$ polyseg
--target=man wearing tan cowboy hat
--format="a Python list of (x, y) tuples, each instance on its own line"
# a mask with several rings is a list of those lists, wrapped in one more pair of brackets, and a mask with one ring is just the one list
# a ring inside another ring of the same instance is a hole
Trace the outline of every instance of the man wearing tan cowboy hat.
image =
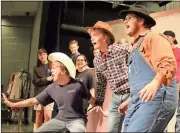
[(96, 105), (102, 106), (102, 105), (104, 101), (105, 94), (105, 90), (107, 86), (107, 82), (109, 84), (108, 85), (112, 91), (112, 97), (110, 103), (108, 117), (108, 132), (120, 132), (121, 130), (121, 126), (123, 121), (124, 115), (119, 114), (118, 111), (118, 106), (129, 97), (128, 75), (128, 69), (126, 64), (127, 62), (127, 58), (130, 52), (128, 44), (117, 45), (115, 42), (115, 38), (112, 32), (112, 27), (107, 23), (100, 21), (99, 21), (92, 27), (86, 27), (87, 32), (88, 32), (91, 37), (91, 41), (94, 47), (94, 49), (99, 49), (100, 53), (94, 58), (94, 65), (96, 73), (97, 88)]
[(4, 94), (3, 95), (4, 103), (8, 105), (10, 107), (26, 107), (41, 103), (44, 106), (50, 104), (48, 103), (56, 102), (58, 106), (59, 111), (56, 117), (48, 121), (35, 131), (36, 132), (57, 132), (62, 129), (66, 128), (72, 132), (85, 132), (85, 128), (86, 116), (84, 113), (83, 104), (83, 99), (87, 99), (92, 104), (94, 104), (95, 100), (91, 96), (88, 90), (82, 83), (75, 80), (74, 77), (75, 79), (76, 70), (74, 64), (70, 58), (66, 55), (62, 53), (58, 52), (57, 53), (53, 53), (48, 56), (49, 61), (53, 62), (52, 63), (52, 68), (51, 70), (54, 83), (50, 84), (45, 90), (35, 97), (20, 102), (14, 103), (10, 102)]
[(120, 14), (121, 19), (123, 19), (127, 32), (129, 36), (134, 38), (133, 44), (133, 50), (130, 55), (128, 61), (129, 69), (128, 73), (129, 77), (129, 82), (131, 97), (119, 107), (120, 112), (124, 113), (128, 107), (127, 113), (124, 120), (124, 128), (123, 132), (163, 132), (175, 112), (177, 104), (177, 95), (176, 82), (174, 78), (176, 70), (176, 61), (169, 43), (164, 37), (151, 31), (151, 27), (153, 27), (156, 23), (154, 19), (150, 16), (146, 8), (138, 5), (134, 5), (129, 7), (129, 9), (121, 11)]

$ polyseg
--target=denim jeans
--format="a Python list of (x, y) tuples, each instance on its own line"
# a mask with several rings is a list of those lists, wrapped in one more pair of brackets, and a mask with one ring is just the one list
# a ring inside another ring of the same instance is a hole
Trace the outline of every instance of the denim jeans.
[(78, 119), (71, 121), (69, 121), (67, 122), (56, 119), (53, 119), (49, 120), (49, 121), (45, 123), (40, 127), (36, 130), (34, 131), (37, 132), (49, 132), (54, 133), (66, 128), (71, 132), (85, 132), (85, 121), (82, 119)]
[[(178, 103), (177, 111), (176, 120), (175, 131), (178, 132), (180, 132), (180, 101), (179, 97)], [(179, 83), (178, 81), (177, 86), (178, 92), (180, 89), (180, 81)], [(180, 96), (180, 92), (179, 91), (179, 96), (180, 97)]]
[(129, 95), (129, 94), (120, 95), (113, 93), (112, 94), (112, 98), (110, 104), (109, 110), (108, 123), (108, 132), (121, 132), (121, 129), (124, 118), (124, 115), (120, 115), (119, 111), (118, 113), (118, 108), (120, 104), (128, 99)]
[(171, 85), (167, 86), (163, 84), (161, 85), (156, 93), (154, 98), (153, 101), (145, 102), (142, 101), (139, 97), (139, 92), (148, 84), (153, 80), (157, 73), (153, 70), (151, 66), (149, 65), (141, 54), (139, 50), (143, 38), (139, 38), (141, 39), (137, 42), (137, 48), (133, 50), (129, 56), (128, 63), (129, 73), (129, 82), (131, 97), (131, 99), (128, 106), (128, 110), (124, 120), (124, 127), (123, 131), (126, 132), (164, 132), (165, 129), (167, 125), (173, 116), (175, 112), (176, 108), (178, 102), (176, 84), (176, 82), (173, 78)]

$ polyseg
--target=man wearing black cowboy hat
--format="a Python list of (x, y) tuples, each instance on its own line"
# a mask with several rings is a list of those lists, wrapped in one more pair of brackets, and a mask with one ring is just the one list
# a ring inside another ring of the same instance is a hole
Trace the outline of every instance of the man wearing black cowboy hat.
[(128, 61), (129, 73), (129, 83), (131, 96), (129, 100), (120, 105), (119, 109), (120, 113), (124, 113), (128, 107), (127, 113), (124, 122), (124, 132), (163, 132), (175, 112), (177, 104), (177, 95), (176, 82), (174, 78), (176, 70), (176, 61), (173, 53), (169, 43), (164, 37), (151, 31), (151, 27), (153, 27), (156, 23), (154, 19), (149, 15), (149, 13), (145, 7), (137, 5), (129, 6), (129, 9), (120, 12), (120, 16), (123, 20), (127, 31), (127, 34), (134, 39), (133, 44), (133, 50), (130, 55)]

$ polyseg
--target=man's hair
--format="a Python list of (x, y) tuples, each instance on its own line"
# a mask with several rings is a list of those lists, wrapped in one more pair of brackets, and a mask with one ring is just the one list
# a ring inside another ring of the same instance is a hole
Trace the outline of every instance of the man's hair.
[(64, 64), (59, 61), (58, 61), (60, 64), (60, 69), (64, 71), (65, 71), (65, 72), (69, 77), (70, 75), (70, 74), (68, 70)]
[(78, 41), (77, 40), (73, 40), (69, 42), (69, 47), (73, 44), (77, 44), (75, 45), (79, 46), (78, 43)]
[(88, 66), (88, 61), (85, 55), (81, 54), (80, 54), (76, 57), (76, 61), (79, 56), (83, 57), (84, 60), (87, 64)]
[[(37, 52), (37, 56), (39, 59), (39, 55), (43, 54), (44, 53), (48, 54), (46, 50), (44, 48), (40, 48), (40, 50), (39, 48)], [(37, 64), (36, 66), (41, 66), (42, 64), (42, 63), (38, 58)]]
[(135, 17), (138, 19), (143, 19), (144, 21), (144, 27), (147, 28), (151, 28), (152, 26), (152, 24), (150, 24), (146, 21), (149, 21), (143, 17), (143, 16), (139, 14), (133, 13), (134, 14), (134, 18)]
[(114, 41), (112, 40), (111, 39), (108, 35), (108, 34), (105, 30), (101, 29), (98, 29), (102, 34), (107, 36), (108, 37), (107, 44), (108, 42), (108, 46), (114, 43), (111, 43)]
[(37, 55), (38, 54), (46, 53), (47, 55), (47, 51), (45, 49), (42, 48), (38, 49)]

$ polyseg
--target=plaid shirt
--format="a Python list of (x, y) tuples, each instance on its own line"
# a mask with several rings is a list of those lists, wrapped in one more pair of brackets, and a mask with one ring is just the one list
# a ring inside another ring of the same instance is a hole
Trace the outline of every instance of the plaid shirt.
[(108, 82), (109, 87), (113, 90), (111, 91), (117, 93), (124, 90), (128, 90), (129, 89), (128, 82), (128, 69), (127, 62), (130, 51), (129, 46), (129, 44), (113, 44), (108, 47), (108, 50), (106, 54), (101, 54), (101, 53), (95, 57), (93, 61), (96, 73), (97, 95), (96, 98), (97, 98), (96, 103), (102, 105), (103, 101), (104, 103), (105, 91)]

